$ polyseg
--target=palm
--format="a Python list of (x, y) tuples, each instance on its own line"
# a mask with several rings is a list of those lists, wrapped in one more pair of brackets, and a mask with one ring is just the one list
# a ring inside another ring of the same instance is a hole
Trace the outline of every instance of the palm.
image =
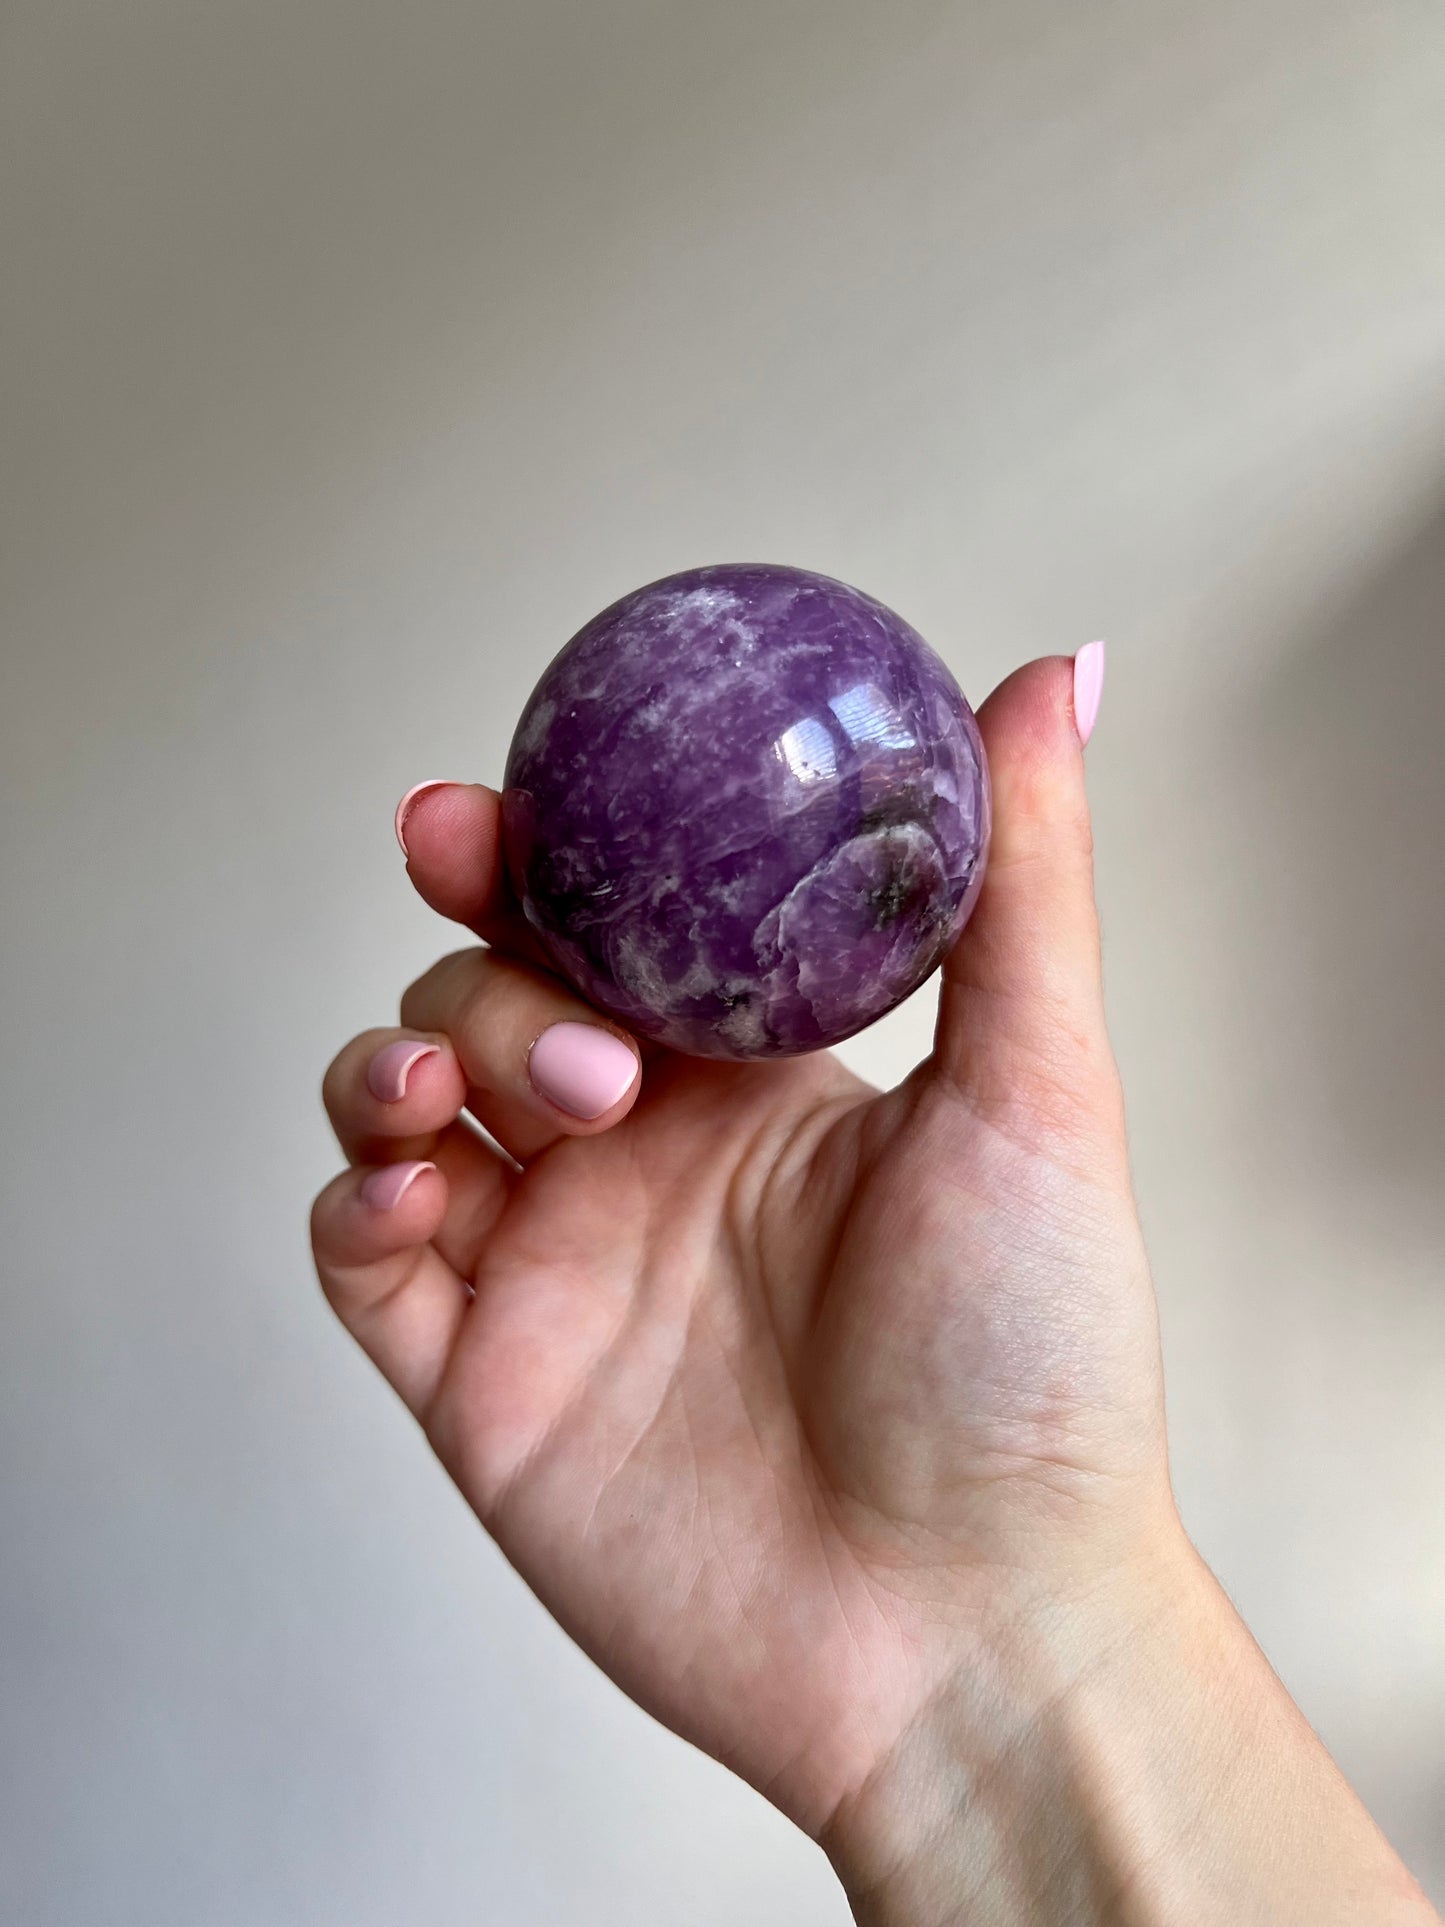
[[(471, 1265), (478, 1297), (432, 1411), (432, 1435), (462, 1488), (512, 1560), (566, 1627), (634, 1697), (816, 1828), (902, 1727), (931, 1686), (926, 1587), (916, 1577), (919, 1548), (986, 1591), (1015, 1521), (1045, 1508), (1065, 1532), (1074, 1503), (1144, 1461), (1139, 1413), (1154, 1400), (1148, 1319), (1071, 1312), (1066, 1283), (1092, 1212), (1098, 1247), (1129, 1230), (1014, 1119), (1006, 1130), (934, 1101), (920, 1079), (880, 1098), (828, 1057), (779, 1066), (729, 1067), (665, 1059), (629, 1119), (603, 1137), (561, 1140), (528, 1167)], [(1053, 1244), (1069, 1250), (1056, 1303), (1040, 1307), (1037, 1276), (1060, 1275)]]

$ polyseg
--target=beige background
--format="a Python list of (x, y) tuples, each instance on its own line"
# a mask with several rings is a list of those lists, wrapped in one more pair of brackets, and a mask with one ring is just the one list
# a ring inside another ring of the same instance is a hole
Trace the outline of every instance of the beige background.
[[(389, 1394), (326, 1321), (302, 1245), (306, 1202), (333, 1167), (315, 1092), (324, 1061), (452, 937), (410, 898), (388, 823), (398, 792), (426, 775), (496, 776), (516, 712), (543, 662), (586, 616), (631, 585), (701, 560), (779, 559), (842, 575), (892, 603), (938, 644), (976, 695), (1023, 657), (1109, 636), (1110, 678), (1090, 760), (1112, 1010), (1165, 1323), (1177, 1481), (1188, 1522), (1292, 1688), (1417, 1870), (1445, 1898), (1445, 1294), (1441, 1287), (1445, 537), (1445, 17), (1434, 2), (942, 0), (455, 0), (9, 0), (0, 16), (4, 407), (4, 1282), (0, 1917), (21, 1927), (796, 1926), (845, 1918), (825, 1864), (756, 1798), (636, 1714), (551, 1627), (466, 1516)], [(924, 1047), (928, 994), (847, 1053), (890, 1080)]]

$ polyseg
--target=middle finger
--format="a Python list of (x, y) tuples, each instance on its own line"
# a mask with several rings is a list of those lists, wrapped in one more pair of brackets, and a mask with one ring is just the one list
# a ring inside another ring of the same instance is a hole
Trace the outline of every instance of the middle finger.
[(445, 956), (410, 987), (402, 999), (402, 1021), (412, 1029), (443, 1032), (450, 1040), (468, 1084), (467, 1109), (514, 1158), (523, 1163), (563, 1136), (594, 1135), (612, 1128), (629, 1112), (638, 1092), (640, 1063), (636, 1041), (581, 1000), (555, 975), (486, 949), (472, 949)]

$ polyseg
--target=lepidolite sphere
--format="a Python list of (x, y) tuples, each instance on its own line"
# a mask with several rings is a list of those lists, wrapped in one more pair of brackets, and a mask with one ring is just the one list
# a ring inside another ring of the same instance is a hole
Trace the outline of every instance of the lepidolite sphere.
[(976, 721), (947, 667), (911, 627), (872, 597), (833, 579), (786, 566), (750, 564), (693, 568), (627, 594), (585, 625), (548, 667), (521, 717), (506, 764), (503, 821), (509, 872), (526, 917), (558, 968), (590, 1002), (635, 1032), (696, 1056), (733, 1059), (783, 1057), (828, 1046), (864, 1028), (908, 996), (935, 969), (966, 923), (982, 879), (989, 831), (989, 781)]

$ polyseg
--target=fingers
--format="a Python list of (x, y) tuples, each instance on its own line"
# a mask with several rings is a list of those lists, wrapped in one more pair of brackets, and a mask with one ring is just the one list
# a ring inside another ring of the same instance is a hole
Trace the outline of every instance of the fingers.
[(431, 1242), (443, 1222), (448, 1206), (448, 1185), (434, 1163), (411, 1160), (344, 1172), (323, 1190), (312, 1207), (311, 1234), (317, 1271), (326, 1296), (342, 1322), (417, 1416), (424, 1416), (436, 1392), (471, 1300), (467, 1285)]
[(358, 1164), (430, 1157), (437, 1135), (458, 1116), (465, 1102), (466, 1086), (462, 1069), (446, 1037), (378, 1028), (363, 1033), (344, 1046), (327, 1070), (322, 1085), (323, 1103), (347, 1161)]
[(397, 807), (395, 826), (412, 881), (425, 902), (442, 915), (469, 928), (493, 947), (546, 964), (542, 948), (522, 915), (507, 881), (501, 843), (501, 799), (496, 791), (483, 786), (429, 781), (410, 790)]
[(447, 1184), (447, 1210), (433, 1236), (443, 1258), (466, 1278), (473, 1272), (483, 1239), (505, 1203), (514, 1177), (510, 1167), (459, 1118), (467, 1096), (466, 1078), (447, 1038), (387, 1028), (362, 1033), (340, 1051), (323, 1078), (323, 1101), (337, 1138), (350, 1164), (393, 1168), (420, 1159), (436, 1164)]
[(591, 1135), (610, 1129), (628, 1113), (638, 1094), (640, 1062), (635, 1042), (566, 989), (560, 979), (491, 950), (467, 950), (442, 959), (407, 991), (402, 1004), (402, 1018), (410, 1030), (447, 1036), (467, 1086), (467, 1109), (522, 1164), (563, 1136)]
[(986, 875), (976, 912), (944, 966), (934, 1063), (945, 1078), (987, 1100), (1020, 1090), (1088, 1111), (1116, 1081), (1104, 1025), (1098, 923), (1094, 894), (1092, 833), (1084, 772), (1083, 743), (1096, 714), (1103, 655), (1081, 652), (1078, 674), (1070, 658), (1039, 659), (1014, 672), (989, 698), (977, 714), (991, 769), (993, 828)]

